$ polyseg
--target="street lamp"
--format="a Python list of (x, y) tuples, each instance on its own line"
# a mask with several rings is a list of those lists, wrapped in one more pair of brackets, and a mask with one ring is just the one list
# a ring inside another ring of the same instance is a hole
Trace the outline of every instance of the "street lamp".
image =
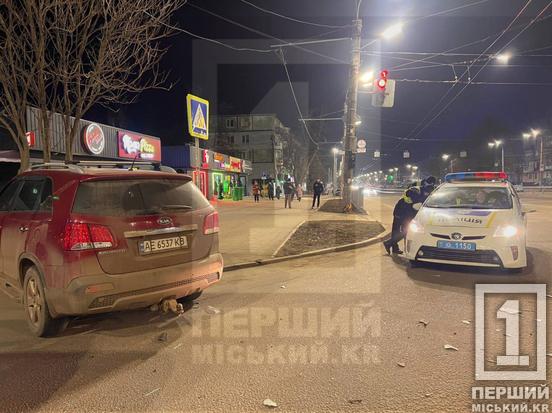
[(374, 78), (374, 71), (370, 71), (372, 70), (366, 72), (361, 75), (360, 80), (363, 84), (367, 84), (373, 80)]
[(544, 168), (543, 159), (543, 138), (539, 129), (531, 129), (530, 133), (524, 133), (522, 134), (523, 138), (527, 139), (532, 138), (537, 139), (540, 135), (540, 142), (539, 167), (538, 182), (539, 186), (542, 186)]
[(502, 145), (502, 140), (494, 140), (493, 142), (489, 142), (488, 145), (491, 148), (501, 148), (501, 171), (504, 172), (504, 145)]
[(382, 37), (388, 40), (393, 38), (402, 33), (403, 28), (403, 24), (404, 23), (400, 22), (391, 26), (384, 30), (381, 34)]
[(451, 158), (452, 157), (448, 154), (443, 154), (441, 157), (444, 162), (448, 161), (450, 159), (450, 171), (452, 174), (453, 170), (453, 164), (455, 160), (456, 159)]
[(333, 159), (333, 169), (332, 184), (334, 193), (334, 195), (336, 190), (337, 184), (337, 155), (341, 152), (339, 148), (334, 147), (333, 149), (332, 147)]
[(495, 57), (500, 63), (504, 64), (508, 64), (509, 61), (512, 56), (511, 53), (510, 53), (507, 52), (496, 55)]

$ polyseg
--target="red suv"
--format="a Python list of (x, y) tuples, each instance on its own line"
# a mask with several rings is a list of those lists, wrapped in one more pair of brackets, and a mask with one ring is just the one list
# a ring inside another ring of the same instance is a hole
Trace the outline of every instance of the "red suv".
[(46, 164), (16, 177), (0, 191), (0, 282), (9, 295), (22, 298), (29, 326), (37, 336), (56, 334), (65, 316), (82, 315), (152, 306), (167, 301), (196, 299), (203, 290), (220, 279), (223, 271), (223, 260), (218, 248), (218, 214), (188, 176), (167, 172), (67, 165)]

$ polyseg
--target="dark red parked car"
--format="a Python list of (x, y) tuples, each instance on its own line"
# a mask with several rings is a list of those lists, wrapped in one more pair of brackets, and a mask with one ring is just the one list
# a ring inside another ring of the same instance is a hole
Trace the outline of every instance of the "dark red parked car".
[(218, 214), (187, 176), (168, 172), (48, 164), (19, 175), (6, 185), (0, 193), (0, 280), (10, 295), (21, 297), (30, 329), (38, 336), (56, 333), (65, 316), (81, 315), (152, 306), (168, 300), (187, 300), (197, 298), (203, 290), (220, 279), (223, 271), (223, 259), (218, 250)]

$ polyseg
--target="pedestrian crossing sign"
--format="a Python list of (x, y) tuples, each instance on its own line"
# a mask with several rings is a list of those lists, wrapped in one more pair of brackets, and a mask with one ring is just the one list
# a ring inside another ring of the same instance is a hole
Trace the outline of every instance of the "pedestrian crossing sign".
[(188, 118), (189, 134), (193, 137), (201, 139), (208, 140), (209, 116), (209, 102), (206, 100), (190, 94), (187, 94), (187, 112)]

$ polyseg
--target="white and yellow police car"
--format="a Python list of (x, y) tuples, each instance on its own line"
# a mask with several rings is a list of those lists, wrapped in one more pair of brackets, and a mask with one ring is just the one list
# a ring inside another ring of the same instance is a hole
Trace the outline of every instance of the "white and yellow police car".
[(415, 218), (409, 225), (405, 241), (405, 256), (414, 266), (420, 262), (427, 262), (511, 269), (521, 269), (527, 266), (526, 241), (526, 213), (523, 209), (517, 193), (504, 172), (465, 172), (447, 174), (444, 182), (426, 200), (420, 208)]

